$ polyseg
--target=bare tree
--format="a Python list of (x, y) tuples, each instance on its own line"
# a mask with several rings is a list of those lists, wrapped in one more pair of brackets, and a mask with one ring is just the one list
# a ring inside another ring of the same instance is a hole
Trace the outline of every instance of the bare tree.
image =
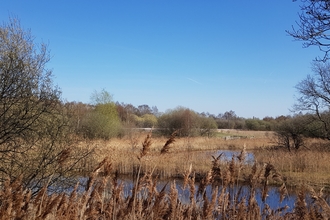
[(316, 118), (318, 120), (322, 123), (324, 131), (323, 134), (323, 138), (330, 139), (330, 120), (329, 116), (330, 102), (330, 64), (326, 62), (326, 63), (314, 61), (312, 69), (315, 75), (308, 75), (307, 78), (298, 83), (296, 86), (297, 91), (299, 92), (300, 96), (297, 100), (297, 102), (294, 106), (294, 111), (299, 111), (312, 113)]
[(297, 23), (298, 28), (292, 27), (292, 31), (287, 31), (294, 39), (303, 41), (303, 47), (316, 46), (324, 53), (324, 58), (317, 58), (314, 62), (312, 68), (314, 75), (308, 75), (306, 79), (297, 84), (296, 88), (301, 96), (298, 98), (297, 103), (293, 108), (297, 111), (308, 112), (315, 117), (315, 121), (317, 125), (322, 124), (321, 128), (313, 129), (312, 133), (322, 134), (320, 137), (330, 139), (330, 119), (329, 115), (330, 99), (330, 66), (327, 62), (329, 58), (330, 44), (330, 1), (324, 0), (320, 0), (316, 1), (312, 0), (301, 0), (301, 12), (299, 15), (299, 21)]
[(292, 27), (292, 30), (286, 32), (288, 33), (297, 40), (300, 40), (304, 42), (303, 45), (304, 47), (315, 46), (319, 47), (319, 49), (325, 53), (324, 57), (320, 60), (326, 61), (325, 60), (329, 59), (328, 52), (329, 54), (330, 48), (330, 2), (327, 0), (301, 0), (302, 4), (301, 7), (301, 11), (302, 11), (299, 15), (299, 21), (296, 22), (298, 28)]
[(90, 151), (78, 151), (70, 135), (68, 122), (66, 112), (60, 100), (61, 91), (52, 83), (52, 72), (45, 67), (50, 58), (46, 44), (34, 45), (34, 39), (30, 32), (22, 29), (17, 19), (10, 19), (7, 25), (5, 22), (0, 28), (0, 181), (9, 178), (14, 181), (17, 178), (22, 178), (25, 185), (34, 189), (35, 193), (40, 188), (43, 183), (49, 182), (49, 186), (56, 183), (66, 174), (72, 173), (79, 161), (88, 155)]

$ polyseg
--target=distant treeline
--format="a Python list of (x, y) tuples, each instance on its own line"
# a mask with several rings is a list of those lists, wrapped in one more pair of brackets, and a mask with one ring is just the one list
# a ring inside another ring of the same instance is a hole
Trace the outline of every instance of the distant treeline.
[[(179, 136), (210, 136), (215, 129), (233, 129), (263, 131), (274, 131), (280, 133), (292, 133), (291, 136), (296, 137), (302, 135), (306, 137), (312, 137), (327, 138), (327, 134), (322, 123), (316, 119), (316, 115), (306, 114), (301, 114), (290, 116), (266, 117), (262, 119), (256, 118), (245, 118), (237, 116), (233, 110), (216, 115), (204, 112), (200, 113), (185, 107), (178, 107), (174, 109), (170, 109), (163, 113), (159, 112), (156, 106), (140, 105), (136, 107), (130, 104), (109, 101), (105, 103), (97, 103), (94, 105), (74, 102), (66, 103), (66, 108), (70, 109), (70, 120), (75, 132), (88, 138), (109, 138), (117, 136), (123, 136), (127, 132), (128, 128), (159, 128), (158, 131), (164, 135), (168, 135), (176, 131)], [(97, 94), (99, 96), (110, 96), (105, 90)]]

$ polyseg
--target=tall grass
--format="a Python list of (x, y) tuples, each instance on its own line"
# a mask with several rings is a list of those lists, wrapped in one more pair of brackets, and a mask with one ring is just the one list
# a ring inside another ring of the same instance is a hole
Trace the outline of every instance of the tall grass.
[[(24, 188), (19, 179), (13, 182), (7, 181), (0, 189), (0, 219), (328, 219), (330, 215), (330, 207), (323, 198), (322, 191), (316, 192), (310, 187), (304, 185), (300, 188), (295, 207), (289, 212), (287, 206), (272, 209), (267, 205), (268, 187), (271, 182), (277, 182), (282, 200), (287, 194), (285, 178), (278, 172), (273, 164), (269, 163), (262, 164), (254, 163), (252, 167), (244, 164), (245, 149), (228, 161), (222, 163), (221, 156), (213, 157), (208, 170), (202, 177), (200, 181), (196, 181), (196, 172), (191, 164), (183, 173), (183, 187), (189, 190), (189, 201), (183, 202), (179, 194), (175, 181), (170, 182), (161, 188), (158, 187), (158, 181), (155, 169), (158, 165), (149, 160), (148, 156), (151, 152), (151, 136), (147, 136), (142, 143), (142, 147), (138, 152), (136, 158), (139, 162), (140, 169), (145, 163), (153, 163), (143, 174), (139, 171), (134, 178), (135, 183), (131, 193), (124, 193), (124, 183), (118, 181), (118, 173), (113, 168), (113, 162), (109, 156), (99, 163), (93, 171), (82, 190), (79, 182), (70, 193), (52, 194), (47, 193), (47, 184), (35, 197), (31, 197), (31, 191)], [(173, 135), (158, 152), (162, 157), (171, 156), (170, 152), (175, 140)], [(258, 187), (262, 187), (262, 206), (256, 201)], [(248, 185), (248, 192), (243, 192), (241, 181)], [(309, 198), (313, 199), (313, 203), (307, 204), (305, 199)], [(207, 188), (211, 189), (208, 195)], [(170, 186), (168, 191), (166, 185)]]
[[(88, 164), (90, 172), (94, 166), (106, 156), (107, 154), (112, 162), (113, 168), (121, 175), (136, 175), (140, 166), (142, 174), (147, 171), (154, 169), (154, 173), (163, 178), (174, 177), (178, 177), (183, 178), (183, 174), (192, 164), (193, 170), (196, 174), (196, 179), (200, 179), (203, 174), (207, 173), (211, 163), (210, 158), (213, 153), (219, 150), (228, 150), (239, 151), (244, 145), (247, 151), (252, 152), (257, 162), (261, 164), (266, 163), (272, 163), (277, 169), (277, 170), (286, 176), (289, 185), (295, 185), (303, 183), (307, 183), (314, 186), (325, 187), (327, 191), (330, 187), (330, 159), (330, 152), (321, 150), (326, 148), (326, 143), (320, 143), (319, 140), (310, 140), (307, 144), (307, 148), (303, 147), (296, 152), (288, 152), (285, 148), (281, 149), (276, 149), (272, 148), (273, 144), (270, 133), (260, 133), (256, 132), (250, 133), (241, 133), (244, 131), (230, 131), (229, 135), (234, 135), (248, 136), (253, 138), (246, 138), (230, 140), (215, 137), (209, 138), (200, 137), (188, 138), (175, 138), (175, 142), (172, 143), (170, 149), (166, 150), (166, 154), (159, 154), (167, 140), (162, 137), (152, 138), (152, 143), (148, 150), (148, 154), (144, 156), (143, 162), (141, 164), (137, 156), (141, 150), (141, 144), (144, 140), (145, 135), (137, 135), (128, 139), (113, 139), (109, 141), (101, 141), (97, 142), (96, 154), (92, 164)], [(241, 174), (247, 175), (244, 169)]]
[(267, 149), (269, 150), (255, 151), (254, 153), (255, 159), (260, 162), (270, 162), (283, 174), (287, 177), (287, 181), (292, 185), (297, 185), (305, 183), (311, 185), (320, 187), (324, 187), (328, 190), (330, 190), (330, 151), (325, 151), (302, 149), (298, 151), (289, 152), (285, 149)]
[[(198, 179), (200, 174), (207, 172), (211, 164), (210, 155), (200, 153), (201, 151), (206, 152), (213, 152), (222, 149), (229, 149), (240, 150), (244, 144), (247, 150), (261, 146), (263, 146), (270, 141), (266, 140), (264, 136), (259, 138), (249, 139), (240, 139), (227, 141), (222, 138), (217, 138), (195, 137), (179, 138), (175, 137), (175, 142), (171, 143), (171, 148), (166, 150), (166, 142), (172, 138), (167, 139), (162, 137), (153, 138), (148, 155), (145, 156), (144, 161), (148, 161), (148, 163), (142, 163), (141, 171), (150, 170), (156, 163), (155, 172), (165, 178), (181, 176), (183, 172), (192, 164)], [(136, 155), (140, 155), (140, 148), (141, 144), (144, 140), (144, 136), (136, 136), (125, 139), (113, 139), (109, 141), (99, 142), (96, 151), (97, 153), (94, 161), (100, 161), (105, 155), (109, 155), (114, 167), (120, 174), (129, 175), (133, 172), (137, 173), (140, 162)], [(166, 154), (159, 154), (163, 147)]]

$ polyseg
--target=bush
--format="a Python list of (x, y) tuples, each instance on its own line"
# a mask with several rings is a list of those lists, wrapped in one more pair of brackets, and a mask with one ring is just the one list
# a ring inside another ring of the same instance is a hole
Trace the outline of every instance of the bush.
[(176, 131), (177, 131), (177, 135), (182, 136), (192, 136), (205, 135), (210, 136), (213, 130), (217, 128), (217, 125), (214, 118), (200, 115), (193, 111), (187, 108), (181, 107), (172, 110), (168, 110), (165, 114), (161, 115), (158, 120), (158, 126), (164, 135), (169, 135)]

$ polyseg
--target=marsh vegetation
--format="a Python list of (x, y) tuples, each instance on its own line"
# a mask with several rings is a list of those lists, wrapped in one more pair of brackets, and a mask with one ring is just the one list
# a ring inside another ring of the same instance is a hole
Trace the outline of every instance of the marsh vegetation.
[[(237, 154), (233, 154), (231, 158), (224, 158), (223, 152), (206, 160), (208, 154), (204, 154), (205, 166), (197, 168), (200, 163), (194, 164), (195, 157), (180, 159), (181, 154), (175, 154), (177, 144), (175, 136), (171, 136), (160, 148), (152, 148), (153, 140), (149, 132), (135, 151), (121, 156), (131, 158), (128, 166), (132, 168), (136, 167), (135, 171), (131, 170), (132, 179), (130, 191), (126, 189), (128, 182), (119, 178), (118, 168), (124, 164), (116, 164), (114, 152), (114, 148), (108, 148), (108, 156), (96, 166), (87, 180), (78, 182), (73, 190), (60, 193), (47, 194), (47, 184), (34, 197), (31, 190), (24, 189), (19, 179), (13, 182), (5, 181), (0, 194), (1, 200), (0, 212), (3, 219), (12, 219), (16, 218), (25, 219), (127, 219), (266, 219), (326, 219), (330, 217), (330, 208), (323, 193), (324, 187), (312, 186), (305, 183), (296, 187), (294, 201), (290, 203), (291, 207), (282, 201), (289, 196), (287, 179), (270, 161), (247, 163), (246, 159), (247, 149), (246, 144)], [(174, 161), (185, 161), (182, 172), (176, 169), (176, 173), (181, 173), (180, 184), (174, 179), (166, 182), (160, 181), (161, 169), (161, 165), (174, 166), (171, 170), (175, 169)], [(270, 199), (269, 195), (273, 196), (274, 186), (277, 193), (278, 203), (274, 205), (274, 201)], [(201, 153), (199, 149), (192, 149), (197, 153)], [(132, 164), (133, 159), (138, 163)], [(101, 154), (105, 155), (104, 148)]]
[(314, 63), (314, 74), (296, 86), (302, 96), (295, 107), (300, 111), (297, 115), (246, 119), (238, 116), (231, 110), (217, 116), (209, 113), (198, 113), (188, 108), (180, 107), (160, 113), (156, 106), (141, 105), (137, 107), (130, 104), (115, 102), (106, 90), (92, 93), (91, 104), (61, 101), (61, 91), (52, 83), (52, 71), (45, 66), (51, 58), (46, 44), (35, 45), (30, 31), (22, 29), (17, 19), (12, 19), (0, 27), (0, 211), (0, 219), (330, 219), (330, 210), (328, 197), (330, 189), (330, 134), (329, 91), (330, 65)]

